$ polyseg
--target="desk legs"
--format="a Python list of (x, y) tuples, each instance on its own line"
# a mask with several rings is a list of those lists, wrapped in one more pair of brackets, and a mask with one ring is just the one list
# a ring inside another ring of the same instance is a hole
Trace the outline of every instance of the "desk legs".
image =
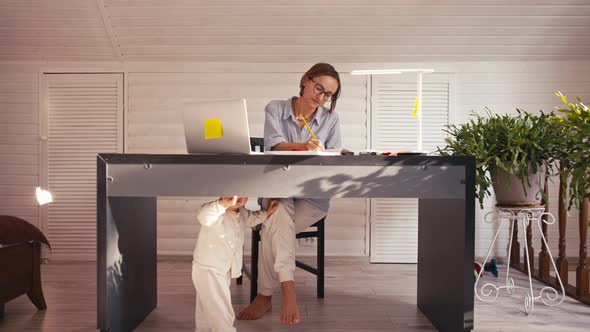
[(106, 215), (99, 214), (98, 218), (97, 275), (98, 317), (98, 326), (101, 331), (131, 331), (157, 306), (157, 240), (156, 233), (157, 199), (140, 197), (110, 197), (101, 202), (100, 197), (97, 205), (106, 204)]
[(417, 303), (419, 308), (439, 331), (469, 331), (473, 329), (473, 298), (474, 226), (474, 208), (466, 206), (464, 200), (438, 199), (419, 199), (418, 254), (418, 285)]

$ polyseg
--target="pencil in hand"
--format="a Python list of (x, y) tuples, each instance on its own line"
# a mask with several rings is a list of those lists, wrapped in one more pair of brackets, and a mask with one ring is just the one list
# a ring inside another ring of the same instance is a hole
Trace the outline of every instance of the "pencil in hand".
[(308, 130), (314, 140), (318, 140), (317, 139), (308, 123), (304, 117), (301, 117), (302, 120), (304, 124)]

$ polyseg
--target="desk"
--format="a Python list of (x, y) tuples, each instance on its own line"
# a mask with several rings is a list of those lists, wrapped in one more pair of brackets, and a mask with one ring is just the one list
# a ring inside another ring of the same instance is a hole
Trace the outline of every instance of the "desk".
[(231, 195), (267, 197), (334, 197), (419, 198), (417, 306), (440, 331), (460, 331), (473, 329), (473, 279), (475, 195), (475, 160), (469, 157), (402, 156), (398, 157), (370, 156), (174, 155), (99, 154), (97, 158), (97, 322), (100, 331), (128, 331), (136, 327), (157, 306), (157, 253), (156, 230), (157, 196), (224, 196)]

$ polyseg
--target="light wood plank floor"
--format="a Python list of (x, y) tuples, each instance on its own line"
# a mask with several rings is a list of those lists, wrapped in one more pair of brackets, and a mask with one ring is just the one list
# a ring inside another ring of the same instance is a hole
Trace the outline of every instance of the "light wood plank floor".
[[(416, 307), (416, 265), (392, 264), (369, 264), (368, 258), (346, 258), (326, 257), (326, 298), (321, 300), (315, 299), (315, 278), (297, 268), (296, 282), (302, 320), (298, 326), (290, 327), (281, 325), (278, 319), (280, 294), (276, 295), (272, 312), (262, 320), (236, 323), (239, 331), (435, 331), (432, 325)], [(94, 262), (66, 263), (62, 261), (42, 265), (43, 286), (48, 307), (47, 311), (37, 311), (25, 295), (6, 304), (5, 318), (0, 321), (0, 331), (96, 331), (96, 279)], [(568, 297), (559, 307), (548, 307), (536, 301), (533, 314), (527, 317), (523, 311), (523, 293), (511, 297), (503, 294), (493, 305), (475, 300), (475, 317), (476, 331), (588, 331), (590, 327), (590, 308)], [(191, 280), (191, 264), (189, 260), (161, 260), (158, 266), (158, 306), (139, 327), (137, 331), (192, 331), (194, 324), (194, 292)], [(243, 286), (232, 285), (232, 296), (236, 313), (247, 304), (249, 291), (248, 279)], [(518, 272), (517, 285), (524, 284), (525, 276)], [(494, 281), (498, 280), (487, 274), (484, 279)]]

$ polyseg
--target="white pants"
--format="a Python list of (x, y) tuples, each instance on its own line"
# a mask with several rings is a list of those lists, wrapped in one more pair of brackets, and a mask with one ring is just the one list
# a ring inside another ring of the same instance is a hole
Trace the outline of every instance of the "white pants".
[[(296, 234), (307, 229), (310, 226), (326, 216), (327, 213), (319, 209), (310, 203), (300, 199), (280, 199), (277, 210), (261, 225), (261, 234), (260, 251), (258, 265), (258, 293), (267, 296), (272, 295), (273, 289), (281, 282), (294, 280), (296, 243)], [(263, 199), (262, 206), (267, 206), (267, 199)]]
[(231, 276), (229, 270), (225, 276), (209, 269), (200, 267), (196, 264), (192, 265), (192, 278), (196, 293), (196, 301), (195, 316), (196, 332), (223, 332), (230, 331), (235, 332), (236, 330), (234, 326), (235, 314), (232, 306), (230, 290)]

